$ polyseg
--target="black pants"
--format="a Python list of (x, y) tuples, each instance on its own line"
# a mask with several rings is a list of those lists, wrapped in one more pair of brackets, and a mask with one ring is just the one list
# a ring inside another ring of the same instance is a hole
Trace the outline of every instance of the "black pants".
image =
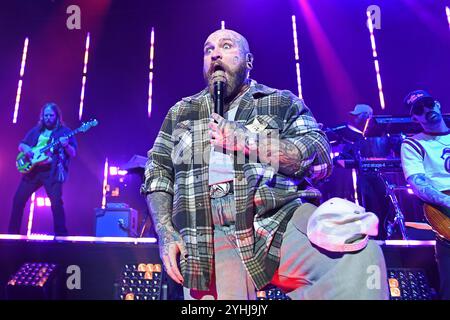
[(11, 234), (20, 234), (21, 223), (25, 206), (28, 200), (34, 192), (44, 185), (47, 195), (51, 202), (51, 207), (53, 215), (54, 227), (55, 235), (62, 236), (68, 234), (65, 221), (65, 215), (62, 198), (62, 182), (57, 181), (51, 174), (50, 168), (43, 168), (37, 167), (31, 172), (23, 177), (17, 190), (14, 197), (12, 210), (8, 232)]
[(438, 239), (437, 237), (436, 242), (436, 249), (435, 247), (436, 255), (436, 259), (438, 267), (439, 272), (440, 284), (440, 298), (443, 300), (450, 300), (450, 242)]
[(375, 239), (385, 240), (387, 237), (387, 231), (385, 227), (385, 222), (390, 210), (390, 202), (386, 195), (386, 189), (384, 183), (376, 173), (360, 173), (358, 176), (358, 190), (362, 201), (362, 205), (366, 210), (366, 211), (375, 213), (379, 217), (378, 234)]

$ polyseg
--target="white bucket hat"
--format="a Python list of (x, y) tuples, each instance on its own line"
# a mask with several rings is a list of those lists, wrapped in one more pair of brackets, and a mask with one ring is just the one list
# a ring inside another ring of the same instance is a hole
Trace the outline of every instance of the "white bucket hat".
[(366, 246), (370, 236), (376, 236), (378, 233), (378, 218), (373, 212), (366, 212), (364, 208), (344, 199), (338, 198), (332, 198), (321, 205), (314, 211), (309, 219), (307, 227), (307, 235), (310, 241), (316, 245), (329, 251), (336, 252), (348, 252), (361, 250)]

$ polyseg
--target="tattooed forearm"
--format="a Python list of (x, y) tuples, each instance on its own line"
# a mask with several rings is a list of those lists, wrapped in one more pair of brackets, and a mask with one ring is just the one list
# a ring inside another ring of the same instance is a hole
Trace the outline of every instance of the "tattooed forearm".
[(172, 216), (172, 204), (173, 198), (171, 194), (164, 192), (154, 192), (147, 195), (147, 203), (152, 217), (154, 222), (156, 231), (158, 234), (160, 242), (164, 243), (168, 243), (180, 240), (180, 234), (174, 230), (171, 220)]
[[(300, 151), (295, 144), (287, 140), (282, 140), (277, 138), (273, 138), (269, 136), (264, 136), (258, 138), (258, 155), (261, 162), (274, 165), (279, 169), (281, 173), (288, 175), (293, 175), (301, 169), (301, 155)], [(246, 142), (246, 144), (256, 145), (256, 142)], [(251, 149), (251, 146), (246, 147)]]
[(409, 177), (408, 181), (414, 190), (416, 195), (425, 202), (441, 206), (450, 207), (450, 196), (443, 193), (434, 188), (425, 174), (416, 174)]
[(288, 175), (292, 175), (300, 170), (301, 158), (300, 151), (295, 144), (289, 141), (285, 140), (279, 140), (279, 157), (280, 161), (279, 163), (281, 172)]

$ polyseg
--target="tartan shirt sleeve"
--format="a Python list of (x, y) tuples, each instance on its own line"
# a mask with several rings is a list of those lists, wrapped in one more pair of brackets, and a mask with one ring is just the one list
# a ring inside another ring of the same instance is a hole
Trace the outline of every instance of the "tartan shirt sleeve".
[(174, 194), (174, 169), (171, 155), (174, 145), (172, 138), (172, 133), (174, 120), (174, 111), (177, 105), (176, 105), (170, 109), (163, 123), (152, 148), (147, 152), (148, 158), (145, 168), (145, 179), (143, 184), (141, 187), (141, 192), (143, 195), (157, 191), (167, 192), (172, 195)]
[(305, 177), (310, 179), (315, 182), (324, 179), (330, 175), (332, 170), (332, 162), (330, 154), (331, 150), (329, 142), (326, 136), (319, 126), (311, 112), (302, 100), (291, 94), (292, 102), (287, 112), (284, 120), (286, 124), (284, 129), (281, 135), (281, 139), (285, 139), (294, 143), (301, 152), (301, 157), (299, 160), (301, 163), (301, 169), (295, 173), (295, 177)]

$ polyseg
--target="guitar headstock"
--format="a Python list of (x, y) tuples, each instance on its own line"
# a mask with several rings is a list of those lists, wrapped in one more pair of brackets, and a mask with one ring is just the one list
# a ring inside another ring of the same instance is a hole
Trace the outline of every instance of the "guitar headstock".
[(94, 119), (87, 122), (85, 122), (79, 127), (79, 131), (85, 132), (91, 128), (92, 127), (94, 127), (98, 125), (98, 121), (95, 119)]

